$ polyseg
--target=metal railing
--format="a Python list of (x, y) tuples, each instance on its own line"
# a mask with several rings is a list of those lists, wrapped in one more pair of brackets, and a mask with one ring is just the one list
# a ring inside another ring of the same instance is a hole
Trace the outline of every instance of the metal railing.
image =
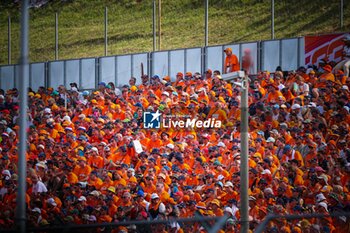
[[(66, 233), (73, 232), (82, 232), (86, 233), (91, 232), (98, 232), (98, 231), (107, 233), (111, 231), (120, 227), (132, 228), (134, 231), (131, 232), (137, 232), (150, 233), (155, 231), (152, 228), (162, 225), (166, 227), (169, 227), (171, 223), (177, 223), (183, 227), (181, 228), (192, 227), (196, 224), (200, 227), (204, 228), (208, 233), (215, 233), (224, 227), (228, 216), (225, 215), (221, 217), (211, 217), (201, 216), (196, 213), (194, 218), (184, 218), (164, 219), (154, 220), (132, 221), (124, 221), (108, 223), (81, 224), (67, 224), (56, 226), (28, 227), (26, 232), (62, 232)], [(1, 229), (0, 232), (13, 233), (17, 232), (17, 229)]]
[[(350, 212), (333, 212), (335, 213), (326, 214), (322, 214), (314, 213), (310, 214), (292, 215), (281, 215), (271, 214), (267, 215), (263, 222), (261, 222), (255, 230), (254, 232), (256, 233), (260, 233), (265, 232), (266, 228), (270, 222), (276, 220), (280, 219), (291, 220), (313, 219), (319, 219), (327, 217), (346, 217), (350, 217)], [(347, 224), (349, 224), (350, 223), (350, 219), (346, 218)]]

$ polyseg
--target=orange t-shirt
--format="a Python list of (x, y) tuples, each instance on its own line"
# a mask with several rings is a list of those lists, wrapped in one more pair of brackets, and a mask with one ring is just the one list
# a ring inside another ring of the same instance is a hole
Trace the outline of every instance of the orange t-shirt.
[(238, 59), (236, 55), (233, 54), (229, 56), (226, 56), (224, 66), (225, 71), (228, 71), (223, 73), (227, 73), (237, 71), (240, 69), (240, 65)]

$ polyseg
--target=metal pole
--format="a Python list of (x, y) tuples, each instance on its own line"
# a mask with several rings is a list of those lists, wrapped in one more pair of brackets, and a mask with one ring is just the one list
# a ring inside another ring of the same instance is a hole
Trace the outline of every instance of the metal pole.
[(275, 14), (274, 9), (275, 11), (274, 6), (274, 0), (271, 0), (271, 39), (275, 39), (274, 24), (274, 12)]
[(104, 20), (104, 30), (105, 44), (104, 55), (107, 56), (107, 55), (108, 51), (107, 53), (108, 39), (108, 9), (109, 8), (105, 7)]
[(208, 14), (209, 0), (205, 0), (205, 47), (209, 46), (208, 45)]
[(248, 79), (246, 74), (242, 80), (241, 107), (241, 127), (240, 125), (241, 131), (241, 153), (240, 176), (240, 214), (242, 223), (241, 224), (241, 233), (247, 233), (249, 230), (249, 211), (248, 190), (249, 186), (248, 175), (248, 120)]
[(27, 126), (27, 93), (29, 74), (28, 55), (29, 23), (28, 0), (22, 0), (21, 19), (21, 42), (20, 46), (21, 50), (20, 61), (20, 73), (19, 77), (21, 78), (20, 87), (20, 116), (19, 139), (19, 144), (18, 167), (18, 183), (17, 202), (16, 217), (17, 223), (15, 224), (19, 227), (19, 232), (23, 233), (26, 232), (26, 168), (26, 162), (27, 132), (26, 133)]
[(64, 99), (64, 104), (66, 111), (67, 109), (67, 95), (65, 92)]
[(158, 0), (158, 50), (161, 50), (161, 0)]
[(153, 0), (153, 10), (152, 15), (153, 13), (152, 18), (152, 22), (153, 38), (153, 52), (156, 51), (156, 0)]
[(56, 11), (55, 16), (55, 60), (58, 60), (58, 14)]
[(343, 25), (344, 26), (343, 24), (344, 12), (344, 1), (342, 0), (340, 0), (340, 28), (343, 29)]
[(11, 64), (11, 18), (9, 15), (8, 20), (8, 64)]

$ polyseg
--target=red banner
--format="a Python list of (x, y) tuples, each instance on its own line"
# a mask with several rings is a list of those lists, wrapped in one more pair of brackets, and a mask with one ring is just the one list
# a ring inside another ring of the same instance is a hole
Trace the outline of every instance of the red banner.
[(339, 34), (324, 35), (316, 36), (305, 36), (305, 65), (317, 64), (322, 59), (329, 61), (333, 61), (337, 62), (341, 61), (344, 44), (342, 40), (347, 33), (343, 33)]

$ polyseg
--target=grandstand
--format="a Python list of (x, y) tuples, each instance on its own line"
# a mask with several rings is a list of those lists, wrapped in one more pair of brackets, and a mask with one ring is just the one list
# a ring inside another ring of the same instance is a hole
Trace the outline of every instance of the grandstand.
[[(27, 165), (25, 203), (25, 220), (28, 231), (39, 232), (72, 231), (99, 232), (240, 232), (243, 225), (241, 187), (243, 151), (248, 150), (248, 170), (249, 232), (335, 232), (346, 233), (350, 231), (350, 171), (349, 126), (350, 122), (349, 33), (330, 35), (222, 46), (185, 50), (182, 62), (171, 62), (172, 51), (147, 54), (146, 59), (158, 57), (149, 64), (148, 60), (123, 82), (117, 79), (120, 57), (102, 57), (93, 61), (102, 67), (89, 90), (82, 88), (86, 79), (67, 79), (67, 70), (73, 71), (69, 61), (48, 62), (43, 66), (50, 69), (42, 74), (44, 84), (24, 90), (28, 100), (25, 161)], [(0, 231), (16, 232), (16, 200), (20, 186), (19, 173), (23, 171), (17, 166), (19, 159), (20, 91), (14, 87), (18, 81), (13, 65), (12, 82), (8, 82), (8, 68), (0, 67), (0, 87), (13, 87), (0, 90)], [(245, 89), (235, 72), (241, 70), (249, 75), (249, 88)], [(244, 94), (248, 92), (248, 120), (244, 118)], [(33, 85), (37, 81), (31, 65), (30, 74), (25, 74)], [(241, 146), (242, 133), (248, 134), (248, 148)], [(272, 59), (272, 48), (282, 48), (278, 59)], [(77, 68), (81, 78), (84, 59), (79, 59)], [(326, 53), (316, 42), (326, 38)], [(247, 132), (242, 130), (244, 120), (250, 121)], [(206, 56), (192, 56), (198, 51), (207, 51)], [(218, 49), (217, 58), (207, 54)], [(140, 64), (130, 63), (131, 72)], [(300, 42), (305, 43), (305, 52), (301, 52)], [(187, 56), (193, 58), (186, 68)], [(132, 61), (138, 55), (129, 55)], [(184, 70), (195, 66), (197, 70)], [(321, 60), (324, 54), (328, 59)]]

